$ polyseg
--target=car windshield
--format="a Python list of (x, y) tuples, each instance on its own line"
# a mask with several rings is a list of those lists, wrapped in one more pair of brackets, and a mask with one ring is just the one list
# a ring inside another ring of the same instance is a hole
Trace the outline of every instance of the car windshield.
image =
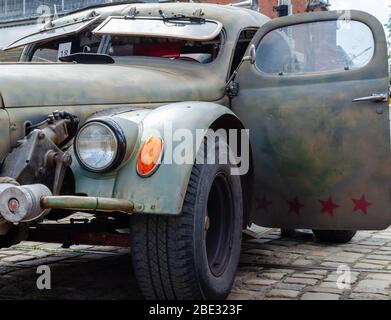
[(197, 41), (176, 39), (149, 37), (134, 37), (117, 36), (113, 37), (110, 37), (109, 45), (107, 53), (113, 58), (115, 62), (124, 64), (131, 63), (133, 57), (146, 57), (163, 58), (173, 60), (180, 60), (205, 64), (211, 62), (216, 58), (219, 51), (221, 42), (219, 37), (209, 41)]
[(109, 17), (92, 32), (96, 36), (103, 36), (103, 43), (107, 38), (108, 47), (105, 53), (113, 57), (115, 62), (122, 63), (128, 63), (132, 61), (131, 57), (152, 57), (167, 58), (173, 60), (183, 60), (191, 62), (208, 63), (215, 59), (219, 50), (221, 41), (220, 35), (222, 28), (222, 24), (218, 22), (193, 17), (175, 16), (167, 19), (162, 12), (163, 18), (141, 17), (137, 18), (121, 17)]

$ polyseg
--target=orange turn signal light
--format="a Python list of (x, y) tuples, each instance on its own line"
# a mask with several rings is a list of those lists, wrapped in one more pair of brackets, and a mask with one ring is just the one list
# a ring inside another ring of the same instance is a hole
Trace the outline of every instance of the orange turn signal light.
[(146, 141), (142, 144), (137, 160), (137, 173), (142, 176), (149, 176), (153, 174), (158, 167), (162, 156), (163, 150), (163, 142), (161, 138), (152, 135), (148, 137)]

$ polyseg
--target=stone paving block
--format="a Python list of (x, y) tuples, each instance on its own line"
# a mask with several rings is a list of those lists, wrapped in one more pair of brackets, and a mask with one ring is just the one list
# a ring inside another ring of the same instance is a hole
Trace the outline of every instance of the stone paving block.
[(26, 252), (29, 255), (39, 258), (40, 258), (52, 255), (52, 253), (42, 250), (33, 250)]
[(53, 250), (58, 249), (62, 249), (62, 244), (58, 243), (44, 243), (38, 246), (41, 249), (48, 249)]
[(332, 262), (336, 262), (342, 264), (347, 264), (352, 263), (358, 260), (356, 259), (358, 258), (354, 258), (342, 256), (333, 255), (335, 256), (329, 256), (324, 259), (325, 261)]
[(344, 249), (344, 251), (338, 252), (334, 255), (338, 257), (350, 258), (354, 260), (356, 260), (364, 256), (363, 254), (359, 253), (349, 252)]
[(341, 290), (337, 287), (337, 282), (335, 281), (322, 281), (319, 286), (319, 287), (335, 289)]
[(312, 260), (309, 260), (301, 258), (298, 259), (294, 261), (293, 261), (292, 265), (295, 266), (306, 266), (313, 265), (316, 263)]
[(286, 268), (288, 269), (283, 268), (285, 269), (273, 268), (269, 268), (264, 270), (268, 272), (274, 272), (281, 273), (285, 273), (289, 274), (295, 272), (295, 270)]
[(5, 256), (15, 255), (24, 254), (25, 252), (25, 251), (9, 249), (0, 249), (0, 254), (4, 255)]
[(358, 293), (352, 292), (348, 297), (348, 299), (361, 300), (389, 300), (390, 298), (389, 296), (380, 294), (372, 293)]
[(289, 298), (296, 298), (299, 296), (300, 292), (298, 291), (291, 290), (277, 289), (273, 289), (265, 295), (268, 297), (272, 297)]
[(345, 291), (346, 290), (342, 290), (335, 287), (335, 288), (320, 286), (317, 286), (313, 287), (309, 290), (312, 292), (329, 293), (342, 295)]
[(284, 283), (300, 284), (305, 285), (315, 285), (318, 281), (317, 279), (301, 278), (289, 277), (284, 279)]
[(19, 244), (21, 246), (36, 247), (40, 245), (45, 244), (44, 242), (28, 241), (24, 241)]
[(252, 294), (244, 293), (235, 292), (231, 292), (227, 298), (227, 300), (251, 300), (252, 296), (253, 296)]
[(287, 273), (275, 272), (264, 272), (260, 274), (261, 277), (274, 280), (281, 280), (283, 277), (287, 275)]
[(75, 250), (87, 250), (93, 248), (93, 246), (91, 245), (73, 245), (68, 249)]
[(307, 292), (302, 295), (301, 300), (339, 300), (340, 296), (337, 294), (328, 293), (312, 292)]
[(391, 261), (391, 255), (386, 255), (370, 254), (372, 255), (368, 255), (367, 254), (366, 259), (371, 260), (376, 260)]
[(321, 275), (314, 274), (300, 273), (295, 273), (291, 275), (293, 276), (291, 277), (298, 278), (305, 278), (319, 280), (323, 278), (325, 276)]
[(308, 286), (306, 285), (301, 284), (287, 283), (283, 282), (279, 282), (274, 285), (274, 286), (276, 289), (291, 290), (298, 291), (300, 292)]
[(257, 277), (252, 277), (254, 278), (246, 279), (244, 283), (248, 285), (252, 285), (269, 286), (274, 284), (277, 282), (274, 280), (268, 279), (264, 279)]
[(326, 250), (318, 249), (317, 249), (312, 251), (311, 250), (310, 255), (314, 256), (325, 257), (330, 255), (332, 253)]
[(324, 262), (320, 263), (320, 266), (325, 267), (329, 267), (335, 269), (337, 269), (343, 265), (346, 265), (346, 263), (336, 262), (326, 261), (328, 262)]
[(366, 248), (363, 246), (355, 246), (353, 247), (348, 247), (344, 248), (345, 253), (346, 252), (361, 253), (363, 254), (370, 253), (373, 251), (373, 248), (369, 247), (370, 248)]
[(306, 274), (324, 275), (327, 275), (328, 271), (327, 270), (317, 269), (313, 269), (315, 270), (310, 270), (303, 272)]
[(261, 264), (271, 265), (275, 264), (282, 265), (290, 265), (291, 263), (291, 259), (287, 259), (281, 258), (271, 257), (257, 256), (257, 260), (256, 261)]
[(355, 263), (357, 264), (353, 265), (353, 268), (364, 269), (379, 269), (377, 270), (384, 268), (380, 265), (371, 263)]
[(357, 286), (353, 289), (353, 292), (366, 293), (375, 293), (388, 294), (388, 290), (390, 286), (391, 282), (391, 281), (380, 280), (370, 279), (366, 279), (358, 282)]
[(239, 278), (245, 278), (252, 274), (253, 273), (245, 270), (238, 270), (236, 274), (236, 277)]
[(391, 264), (391, 261), (378, 260), (368, 259), (363, 259), (359, 261), (361, 262), (359, 263), (366, 263), (378, 265), (384, 266), (389, 265)]
[(384, 280), (389, 281), (391, 282), (391, 273), (370, 273), (366, 275), (366, 279)]
[(274, 255), (274, 252), (270, 250), (258, 249), (248, 249), (250, 250), (245, 250), (244, 253), (249, 254), (261, 255), (266, 256), (270, 256)]
[(1, 262), (7, 262), (14, 263), (19, 262), (31, 260), (36, 258), (34, 256), (19, 254), (17, 255), (8, 256), (6, 257), (1, 259)]
[(292, 253), (284, 252), (277, 252), (275, 255), (275, 257), (279, 258), (288, 259), (297, 259), (301, 257), (301, 255)]

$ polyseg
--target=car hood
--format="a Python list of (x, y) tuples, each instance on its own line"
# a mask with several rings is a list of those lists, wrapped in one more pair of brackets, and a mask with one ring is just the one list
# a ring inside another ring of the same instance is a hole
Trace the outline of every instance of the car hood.
[(189, 63), (179, 63), (174, 67), (169, 67), (109, 65), (55, 64), (0, 64), (0, 94), (6, 108), (34, 106), (55, 106), (86, 105), (144, 103), (158, 103), (195, 100), (200, 101), (216, 101), (224, 96), (224, 83), (219, 80), (214, 73), (210, 71), (203, 65), (195, 67), (188, 67)]

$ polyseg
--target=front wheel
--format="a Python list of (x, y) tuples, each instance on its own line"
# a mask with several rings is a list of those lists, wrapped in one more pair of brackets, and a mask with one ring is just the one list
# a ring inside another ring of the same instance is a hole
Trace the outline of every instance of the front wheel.
[[(184, 201), (182, 213), (177, 216), (157, 216), (147, 215), (135, 216), (132, 225), (132, 258), (134, 270), (139, 286), (146, 299), (225, 299), (229, 293), (233, 283), (240, 255), (243, 207), (240, 177), (230, 174), (231, 164), (194, 164)], [(216, 146), (216, 156), (220, 152)], [(229, 148), (224, 141), (224, 147)]]
[(340, 244), (347, 243), (355, 236), (356, 232), (357, 231), (351, 230), (312, 230), (314, 235), (319, 241), (329, 243), (338, 243)]

